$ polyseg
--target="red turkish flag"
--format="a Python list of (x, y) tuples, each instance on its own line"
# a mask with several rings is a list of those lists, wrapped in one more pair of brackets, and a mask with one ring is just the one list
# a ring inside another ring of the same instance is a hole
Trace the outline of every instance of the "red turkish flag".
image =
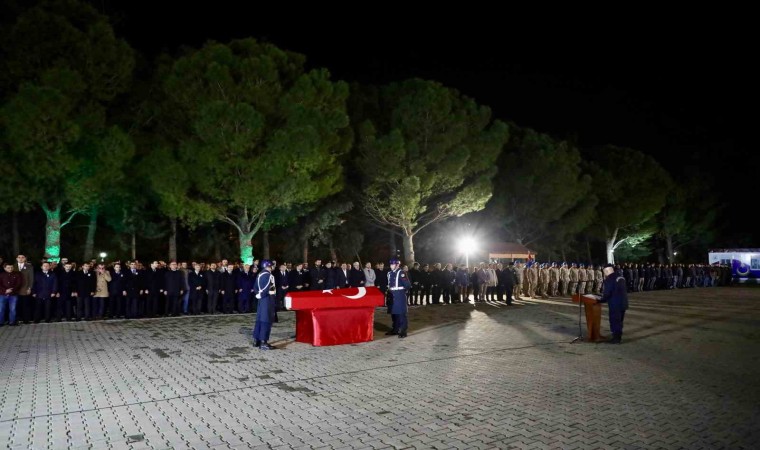
[(339, 308), (373, 307), (384, 306), (384, 294), (376, 287), (360, 287), (358, 288), (334, 289), (311, 291), (294, 292), (286, 294), (285, 301), (286, 309), (293, 310), (324, 309)]

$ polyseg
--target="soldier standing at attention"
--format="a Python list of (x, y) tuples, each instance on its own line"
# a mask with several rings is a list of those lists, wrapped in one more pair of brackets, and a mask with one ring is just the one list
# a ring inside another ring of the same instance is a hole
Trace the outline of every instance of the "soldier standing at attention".
[(577, 293), (577, 289), (579, 278), (579, 270), (577, 267), (576, 263), (572, 263), (569, 270), (570, 292), (571, 296)]
[(275, 320), (275, 308), (274, 299), (270, 294), (270, 288), (274, 288), (274, 278), (271, 273), (272, 269), (272, 263), (268, 260), (261, 261), (262, 271), (258, 274), (255, 285), (256, 298), (258, 302), (256, 314), (256, 319), (253, 333), (254, 345), (262, 350), (276, 349), (268, 343), (270, 336), (272, 324)]
[(400, 268), (400, 261), (397, 259), (391, 259), (389, 263), (391, 271), (387, 273), (388, 285), (388, 289), (391, 294), (391, 299), (390, 312), (392, 316), (393, 326), (392, 330), (386, 333), (388, 335), (398, 335), (400, 339), (407, 337), (408, 321), (407, 317), (408, 309), (406, 295), (406, 291), (410, 289), (411, 285), (407, 276)]
[(578, 271), (578, 292), (581, 296), (586, 293), (587, 273), (584, 264), (579, 264)]

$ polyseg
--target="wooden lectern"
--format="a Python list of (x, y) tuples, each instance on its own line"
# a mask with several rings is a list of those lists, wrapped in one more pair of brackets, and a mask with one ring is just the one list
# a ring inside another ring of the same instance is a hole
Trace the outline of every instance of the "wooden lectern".
[(572, 298), (574, 302), (582, 302), (584, 306), (587, 326), (587, 331), (586, 342), (598, 342), (606, 339), (600, 334), (602, 305), (597, 303), (600, 296), (583, 294), (573, 294)]

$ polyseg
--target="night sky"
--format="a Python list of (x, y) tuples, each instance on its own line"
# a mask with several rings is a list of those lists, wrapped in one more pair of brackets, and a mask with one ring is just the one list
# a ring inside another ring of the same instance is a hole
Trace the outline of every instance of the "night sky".
[(760, 232), (745, 216), (756, 200), (751, 191), (760, 158), (749, 142), (748, 131), (756, 115), (743, 110), (755, 108), (750, 96), (757, 73), (752, 69), (753, 39), (738, 17), (728, 24), (715, 12), (708, 27), (698, 20), (669, 17), (631, 19), (628, 23), (595, 21), (554, 23), (533, 15), (499, 16), (488, 23), (489, 11), (483, 10), (474, 15), (451, 13), (444, 18), (414, 14), (378, 4), (377, 10), (346, 7), (334, 11), (300, 12), (298, 19), (289, 10), (241, 10), (239, 4), (221, 1), (207, 2), (197, 9), (162, 8), (161, 3), (101, 1), (91, 3), (113, 18), (116, 31), (149, 59), (163, 51), (175, 53), (181, 45), (197, 47), (210, 39), (220, 41), (251, 36), (306, 55), (310, 67), (327, 67), (337, 79), (367, 83), (384, 83), (416, 76), (437, 80), (493, 108), (494, 116), (562, 138), (571, 138), (588, 150), (605, 143), (632, 147), (652, 155), (677, 177), (687, 166), (697, 166), (709, 175), (727, 205), (719, 221), (726, 226), (716, 245), (760, 246)]

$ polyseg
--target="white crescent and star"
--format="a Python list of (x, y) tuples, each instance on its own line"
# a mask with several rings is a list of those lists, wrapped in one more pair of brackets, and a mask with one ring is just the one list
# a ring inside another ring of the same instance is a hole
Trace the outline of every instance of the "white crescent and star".
[[(366, 288), (364, 287), (357, 287), (358, 291), (356, 295), (348, 296), (350, 295), (343, 295), (343, 297), (351, 299), (358, 299), (364, 297), (366, 294)], [(323, 295), (325, 293), (333, 294), (332, 289), (322, 290)]]
[(356, 295), (351, 296), (343, 295), (345, 297), (351, 299), (357, 299), (361, 298), (366, 295), (366, 288), (364, 287), (358, 287), (358, 291)]

